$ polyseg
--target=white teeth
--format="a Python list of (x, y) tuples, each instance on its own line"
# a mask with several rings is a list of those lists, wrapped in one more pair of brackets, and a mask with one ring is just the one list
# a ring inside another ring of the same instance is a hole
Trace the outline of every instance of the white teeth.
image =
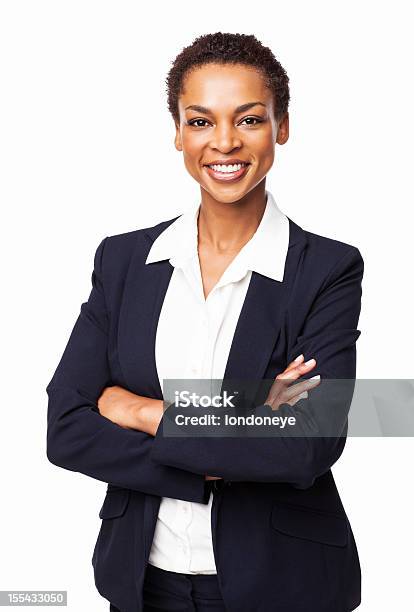
[(238, 171), (247, 164), (242, 164), (238, 163), (240, 164), (228, 165), (209, 165), (210, 168), (217, 172), (230, 173)]

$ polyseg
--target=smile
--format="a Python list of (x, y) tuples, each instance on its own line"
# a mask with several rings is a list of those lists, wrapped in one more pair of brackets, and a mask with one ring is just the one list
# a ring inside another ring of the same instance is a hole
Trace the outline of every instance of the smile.
[(219, 181), (226, 182), (237, 180), (244, 176), (247, 170), (250, 165), (249, 163), (236, 163), (238, 164), (220, 165), (213, 164), (203, 166), (205, 167), (210, 177), (214, 179)]

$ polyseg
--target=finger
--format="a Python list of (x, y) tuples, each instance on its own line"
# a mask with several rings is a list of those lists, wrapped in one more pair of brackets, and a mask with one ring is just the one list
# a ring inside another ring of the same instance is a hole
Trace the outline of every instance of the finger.
[(296, 359), (291, 362), (283, 372), (284, 373), (286, 373), (294, 369), (299, 367), (300, 368), (304, 371), (308, 370), (310, 366), (315, 366), (316, 364), (316, 360), (312, 358), (304, 362), (304, 356), (305, 355), (301, 354)]
[(293, 406), (297, 403), (302, 399), (304, 399), (308, 398), (308, 393), (309, 392), (305, 391), (287, 400), (279, 400), (278, 404), (274, 407), (273, 406), (272, 410), (278, 410), (282, 405), (287, 404), (291, 406)]
[(289, 400), (300, 394), (305, 391), (312, 389), (317, 386), (320, 382), (320, 375), (315, 376), (308, 379), (292, 385), (284, 390), (283, 395), (283, 399)]
[(275, 395), (276, 391), (284, 386), (276, 381), (288, 381), (295, 380), (305, 373), (309, 371), (316, 366), (316, 360), (313, 358), (303, 363), (295, 363), (295, 361), (303, 359), (303, 355), (301, 355), (295, 360), (281, 373), (276, 376), (272, 387), (268, 395)]
[(284, 403), (290, 403), (291, 399), (296, 397), (302, 393), (318, 386), (320, 382), (320, 375), (317, 375), (306, 380), (300, 382), (293, 385), (287, 386), (287, 381), (281, 381), (283, 386), (278, 388), (276, 393), (275, 389), (273, 389), (273, 393), (269, 393), (267, 398), (265, 404), (276, 408)]
[(294, 398), (293, 398), (288, 402), (292, 407), (302, 399), (304, 399), (308, 398), (308, 392), (306, 391), (304, 391)]
[(295, 380), (304, 373), (309, 372), (316, 366), (316, 359), (312, 358), (313, 359), (309, 359), (303, 363), (301, 363), (293, 368), (287, 369), (283, 372), (276, 377), (283, 380)]
[(316, 363), (316, 359), (311, 359), (306, 362), (302, 364), (296, 366), (277, 375), (268, 393), (268, 401), (274, 400), (287, 388), (292, 381), (296, 380), (305, 373), (309, 372), (313, 368), (315, 367)]
[(279, 399), (280, 404), (286, 403), (292, 406), (300, 400), (308, 397), (308, 391), (314, 388), (320, 384), (320, 375), (316, 375), (310, 379), (294, 385), (285, 390)]
[[(280, 380), (283, 374), (285, 374), (294, 370), (298, 367), (298, 366), (303, 364), (304, 356), (305, 355), (301, 354), (292, 361), (283, 372), (278, 375), (275, 379), (276, 381), (276, 379)], [(279, 386), (281, 386), (276, 383), (274, 383), (276, 387), (272, 390), (275, 391)]]
[(268, 393), (265, 403), (272, 405), (280, 396), (292, 381), (296, 380), (306, 373), (312, 370), (316, 365), (316, 360), (312, 358), (307, 361), (283, 372), (277, 375)]
[(293, 368), (298, 366), (299, 364), (303, 363), (304, 359), (304, 355), (302, 354), (300, 354), (300, 355), (290, 362), (290, 363), (285, 370), (285, 372)]

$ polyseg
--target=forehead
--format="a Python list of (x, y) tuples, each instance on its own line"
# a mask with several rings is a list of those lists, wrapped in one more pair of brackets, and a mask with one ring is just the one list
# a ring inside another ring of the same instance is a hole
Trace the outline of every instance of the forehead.
[(207, 64), (191, 69), (183, 79), (183, 90), (179, 99), (179, 104), (182, 109), (191, 104), (198, 104), (213, 109), (217, 107), (227, 107), (231, 108), (255, 100), (259, 100), (266, 104), (271, 104), (272, 95), (264, 80), (262, 73), (252, 67), (239, 64)]

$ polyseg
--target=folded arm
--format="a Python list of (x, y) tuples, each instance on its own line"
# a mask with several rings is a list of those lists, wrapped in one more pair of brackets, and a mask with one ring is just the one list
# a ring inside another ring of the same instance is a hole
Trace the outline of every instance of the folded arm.
[(82, 304), (80, 313), (56, 370), (46, 389), (48, 396), (47, 429), (47, 458), (55, 465), (90, 476), (98, 480), (150, 494), (198, 502), (205, 502), (205, 476), (188, 469), (154, 463), (151, 454), (154, 438), (144, 432), (123, 428), (100, 414), (97, 405), (98, 398), (105, 387), (112, 384), (107, 355), (109, 321), (102, 280), (102, 259), (107, 238), (104, 238), (96, 250), (92, 278), (92, 288), (88, 301)]

